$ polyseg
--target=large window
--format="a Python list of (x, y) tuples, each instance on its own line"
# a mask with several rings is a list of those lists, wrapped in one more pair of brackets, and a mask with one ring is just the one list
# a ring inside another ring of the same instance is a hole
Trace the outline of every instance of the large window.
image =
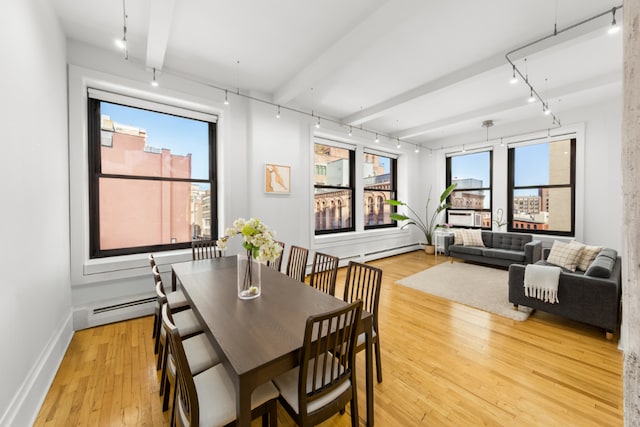
[[(492, 225), (491, 207), (492, 203), (492, 150), (453, 156), (447, 158), (447, 186), (456, 183), (457, 185), (450, 197), (451, 208), (447, 211), (447, 223), (462, 227), (478, 227), (490, 229)], [(438, 192), (431, 197), (438, 197)]]
[(509, 231), (518, 231), (573, 236), (575, 224), (575, 139), (570, 139), (509, 148), (509, 160), (508, 227)]
[(323, 234), (347, 231), (354, 231), (353, 215), (354, 211), (354, 182), (355, 154), (354, 150), (345, 147), (314, 143), (314, 161), (315, 165), (314, 190), (315, 234)]
[(363, 155), (364, 204), (364, 221), (365, 229), (396, 226), (395, 222), (391, 220), (390, 213), (393, 212), (392, 206), (386, 203), (387, 200), (396, 198), (396, 159), (386, 156), (365, 151)]
[(90, 242), (92, 258), (190, 247), (192, 240), (217, 238), (217, 231), (215, 168), (215, 145), (216, 127), (215, 123), (123, 105), (89, 97), (89, 162), (90, 196)]

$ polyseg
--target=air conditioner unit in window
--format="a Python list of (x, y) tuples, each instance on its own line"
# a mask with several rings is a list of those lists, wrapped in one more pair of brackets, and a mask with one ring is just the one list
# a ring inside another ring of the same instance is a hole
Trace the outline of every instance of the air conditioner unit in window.
[(448, 210), (448, 223), (457, 226), (464, 226), (471, 227), (475, 226), (474, 223), (474, 211), (468, 210)]
[(474, 226), (477, 227), (482, 227), (482, 213), (479, 212), (475, 212), (474, 219)]

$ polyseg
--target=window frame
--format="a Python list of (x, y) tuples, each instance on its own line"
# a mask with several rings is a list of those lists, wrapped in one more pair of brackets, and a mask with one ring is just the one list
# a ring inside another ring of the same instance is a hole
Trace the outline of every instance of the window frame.
[(335, 186), (315, 183), (315, 163), (313, 168), (314, 174), (313, 195), (315, 204), (316, 189), (332, 189), (340, 191), (345, 190), (351, 190), (351, 196), (350, 210), (351, 214), (351, 223), (350, 227), (345, 227), (333, 229), (317, 230), (316, 225), (315, 211), (314, 209), (313, 227), (315, 236), (349, 232), (355, 231), (356, 215), (357, 213), (355, 209), (356, 189), (355, 183), (356, 181), (355, 175), (356, 155), (356, 151), (355, 147), (349, 147), (335, 141), (326, 139), (322, 139), (322, 142), (318, 142), (318, 137), (313, 142), (313, 149), (315, 154), (315, 145), (322, 145), (349, 150), (349, 156), (349, 175), (349, 186)]
[[(575, 136), (570, 138), (560, 138), (528, 145), (548, 144), (558, 141), (570, 140), (571, 153), (570, 154), (570, 184), (539, 185), (515, 186), (515, 150), (526, 145), (517, 145), (508, 147), (508, 178), (507, 201), (507, 232), (573, 237), (575, 234), (575, 224), (576, 220), (575, 216), (576, 208), (576, 152), (577, 140)], [(547, 188), (570, 188), (571, 192), (571, 231), (543, 230), (513, 228), (513, 213), (514, 191), (524, 189), (532, 189), (534, 188), (538, 189)]]
[(451, 202), (453, 195), (456, 191), (466, 190), (471, 191), (488, 191), (490, 199), (490, 207), (481, 209), (457, 208), (452, 207), (447, 209), (445, 215), (448, 222), (448, 211), (465, 210), (472, 210), (476, 212), (488, 212), (490, 217), (489, 227), (485, 227), (454, 225), (453, 228), (469, 228), (485, 230), (491, 230), (493, 223), (493, 206), (494, 202), (493, 187), (494, 180), (493, 175), (494, 164), (493, 157), (494, 153), (492, 149), (480, 149), (476, 151), (447, 156), (446, 159), (446, 189), (452, 184), (452, 171), (451, 158), (488, 152), (489, 154), (489, 175), (490, 185), (487, 187), (478, 187), (459, 189), (454, 189), (449, 197), (449, 202)]
[[(210, 215), (211, 229), (211, 239), (218, 239), (218, 210), (216, 161), (217, 155), (217, 123), (215, 122), (167, 112), (160, 108), (156, 110), (98, 97), (87, 96), (88, 155), (89, 227), (89, 258), (93, 259), (152, 252), (157, 252), (191, 248), (191, 242), (171, 243), (111, 249), (100, 249), (100, 229), (99, 182), (101, 178), (153, 181), (197, 183), (204, 183), (209, 184), (211, 201)], [(129, 175), (102, 173), (101, 168), (101, 118), (100, 105), (101, 101), (123, 106), (202, 121), (208, 123), (209, 165), (209, 179), (204, 179), (163, 177), (140, 175)]]
[[(364, 166), (364, 158), (367, 154), (382, 157), (387, 157), (390, 161), (390, 189), (388, 190), (390, 194), (390, 199), (397, 200), (397, 157), (392, 155), (372, 150), (371, 151), (365, 148), (363, 151), (363, 157), (362, 161)], [(397, 221), (392, 220), (387, 224), (379, 224), (367, 225), (364, 220), (367, 214), (366, 209), (366, 192), (370, 191), (363, 181), (363, 191), (362, 210), (363, 208), (362, 217), (364, 222), (364, 230), (388, 228), (394, 228), (399, 226)], [(397, 207), (390, 205), (391, 213), (397, 212)], [(376, 192), (380, 190), (372, 190)]]

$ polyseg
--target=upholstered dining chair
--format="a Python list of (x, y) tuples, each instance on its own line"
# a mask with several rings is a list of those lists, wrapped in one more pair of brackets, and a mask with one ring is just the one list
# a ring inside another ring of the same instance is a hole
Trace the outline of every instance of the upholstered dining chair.
[(277, 377), (273, 380), (280, 393), (279, 401), (299, 426), (313, 426), (325, 420), (345, 407), (347, 403), (351, 403), (351, 426), (359, 426), (355, 367), (355, 347), (358, 326), (363, 308), (360, 300), (336, 310), (317, 315), (312, 315), (307, 319), (300, 362), (299, 366)]
[[(382, 382), (379, 330), (378, 327), (378, 310), (380, 295), (382, 274), (382, 270), (376, 267), (352, 261), (350, 261), (348, 265), (345, 282), (343, 300), (346, 302), (351, 302), (359, 300), (363, 300), (363, 309), (373, 314), (373, 324), (372, 343), (375, 350), (376, 362), (377, 382)], [(363, 333), (358, 336), (356, 347), (356, 353), (365, 349), (365, 334)]]
[[(213, 427), (234, 425), (236, 418), (235, 386), (228, 374), (223, 364), (217, 364), (196, 375), (192, 374), (183, 340), (179, 332), (175, 328), (168, 331), (168, 341), (177, 367), (177, 393), (175, 398), (172, 425), (188, 427)], [(252, 418), (262, 417), (262, 425), (277, 427), (277, 400), (279, 393), (273, 382), (269, 381), (255, 388), (251, 396)]]
[(273, 261), (267, 261), (267, 266), (268, 266), (278, 271), (282, 270), (281, 269), (282, 261), (284, 253), (285, 245), (285, 243), (280, 241), (275, 241), (276, 244), (280, 245), (281, 249), (280, 255)]
[(304, 283), (304, 279), (306, 271), (306, 266), (308, 258), (308, 249), (293, 245), (290, 248), (286, 271), (286, 275), (287, 275), (299, 281)]
[[(151, 269), (155, 285), (160, 284), (160, 289), (169, 306), (172, 311), (179, 311), (188, 309), (189, 305), (188, 301), (182, 290), (178, 290), (174, 292), (166, 292), (158, 267), (155, 262)], [(161, 313), (161, 305), (160, 298), (156, 298), (156, 306), (154, 312), (154, 332), (153, 337), (155, 340), (155, 347), (156, 354), (158, 348), (159, 332), (162, 326)]]
[(221, 252), (217, 248), (215, 241), (211, 240), (201, 240), (197, 241), (191, 241), (192, 251), (192, 260), (198, 260), (216, 258), (221, 256)]
[[(182, 342), (191, 375), (195, 375), (207, 369), (220, 363), (221, 359), (206, 334), (202, 333), (183, 340)], [(167, 359), (166, 368), (161, 378), (160, 395), (163, 396), (163, 411), (167, 410), (170, 397), (172, 404), (172, 420), (175, 407), (176, 383), (177, 376), (175, 358), (171, 351), (172, 346), (168, 345)], [(169, 341), (172, 336), (172, 331), (178, 328), (173, 322), (167, 303), (162, 306), (162, 316), (164, 332)]]
[(339, 258), (334, 256), (318, 252), (315, 252), (310, 278), (310, 285), (315, 288), (321, 291), (329, 294), (333, 296), (335, 295), (335, 289)]

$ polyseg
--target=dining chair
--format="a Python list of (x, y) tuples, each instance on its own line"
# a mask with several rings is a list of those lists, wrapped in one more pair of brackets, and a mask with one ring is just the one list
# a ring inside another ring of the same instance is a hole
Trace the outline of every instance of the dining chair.
[[(160, 308), (157, 303), (154, 309), (154, 319), (153, 326), (152, 339), (156, 340), (159, 329), (159, 324), (158, 319), (160, 319)], [(154, 280), (154, 287), (156, 280), (153, 274), (153, 269), (156, 265), (155, 259), (152, 253), (148, 253), (148, 258)]]
[[(170, 329), (168, 332), (170, 349), (176, 363), (177, 381), (177, 392), (174, 404), (172, 424), (184, 427), (209, 427), (230, 426), (235, 424), (236, 414), (235, 385), (221, 362), (195, 375), (191, 372), (184, 342), (176, 329)], [(255, 388), (251, 396), (252, 419), (262, 417), (262, 426), (277, 427), (277, 400), (279, 393), (273, 382), (269, 381)]]
[(280, 245), (281, 249), (280, 255), (273, 261), (267, 261), (267, 266), (268, 266), (276, 270), (276, 271), (280, 271), (285, 247), (285, 243), (280, 241), (275, 241), (276, 244)]
[[(376, 267), (361, 263), (350, 261), (348, 265), (345, 282), (343, 300), (349, 303), (358, 300), (363, 301), (363, 309), (373, 314), (373, 319), (372, 344), (375, 350), (376, 362), (377, 382), (382, 382), (379, 330), (378, 327), (378, 310), (380, 295), (382, 275), (382, 270)], [(356, 347), (356, 353), (365, 349), (365, 334), (363, 333), (358, 336)]]
[(351, 403), (351, 426), (358, 426), (357, 391), (355, 369), (355, 346), (362, 309), (362, 301), (357, 301), (336, 310), (311, 316), (307, 319), (299, 366), (277, 377), (273, 380), (280, 393), (279, 401), (299, 426), (315, 425), (327, 419), (345, 407), (347, 403)]
[(221, 252), (217, 247), (215, 241), (211, 240), (200, 240), (191, 242), (192, 250), (192, 260), (198, 260), (216, 258), (221, 256)]
[(310, 286), (333, 296), (335, 295), (335, 289), (339, 258), (334, 256), (318, 252), (315, 252), (310, 278)]
[(308, 249), (293, 245), (292, 245), (289, 252), (289, 256), (287, 265), (286, 274), (291, 277), (304, 283), (304, 279), (306, 271), (306, 266), (308, 258)]
[[(183, 340), (182, 343), (191, 375), (195, 375), (207, 369), (220, 363), (221, 359), (206, 334), (202, 333)], [(166, 368), (163, 377), (161, 377), (160, 394), (163, 398), (163, 411), (167, 411), (170, 397), (172, 397), (172, 415), (171, 419), (173, 419), (175, 407), (176, 383), (177, 374), (176, 369), (175, 357), (171, 351), (172, 347), (169, 343), (168, 347)], [(172, 331), (178, 329), (173, 321), (167, 303), (162, 306), (162, 316), (164, 332), (169, 341), (172, 337)]]
[[(152, 273), (155, 285), (160, 284), (160, 289), (169, 306), (172, 311), (179, 311), (189, 309), (189, 302), (181, 289), (174, 292), (166, 292), (158, 267), (154, 262), (152, 269)], [(154, 311), (154, 334), (152, 335), (155, 340), (155, 353), (158, 350), (159, 332), (162, 326), (161, 314), (160, 311), (162, 306), (160, 298), (156, 298), (156, 305)]]
[[(192, 309), (187, 309), (176, 312), (172, 312), (172, 319), (182, 337), (189, 337), (201, 333), (203, 328)], [(155, 343), (154, 352), (158, 354), (157, 367), (158, 370), (163, 369), (162, 379), (164, 376), (164, 370), (166, 367), (167, 350), (166, 352), (166, 335), (161, 325), (158, 337)], [(168, 305), (167, 298), (163, 291), (161, 282), (157, 282), (156, 287), (157, 304), (161, 307), (166, 304)], [(171, 310), (170, 306), (167, 307)]]

